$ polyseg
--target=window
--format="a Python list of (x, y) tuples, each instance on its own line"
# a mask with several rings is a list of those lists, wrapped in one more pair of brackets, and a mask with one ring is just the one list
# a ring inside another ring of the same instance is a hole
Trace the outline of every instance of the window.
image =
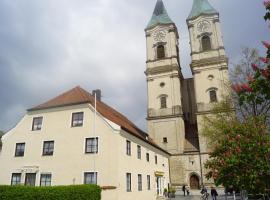
[(25, 147), (25, 143), (16, 143), (15, 156), (16, 157), (23, 157), (24, 155)]
[(157, 58), (160, 59), (164, 58), (165, 56), (165, 49), (163, 45), (159, 45), (157, 48)]
[(158, 162), (158, 159), (156, 154), (155, 156), (155, 164), (159, 163)]
[(148, 163), (149, 161), (149, 153), (146, 153), (146, 159)]
[(40, 186), (51, 186), (51, 179), (52, 175), (50, 174), (41, 174), (40, 181)]
[(80, 112), (76, 113), (72, 113), (72, 127), (76, 127), (83, 126), (83, 118), (84, 114), (83, 112)]
[(166, 108), (167, 108), (166, 96), (162, 96), (161, 98), (160, 96), (160, 101), (161, 109)]
[(140, 159), (141, 159), (141, 146), (137, 145), (137, 158)]
[(127, 140), (126, 143), (126, 153), (127, 155), (131, 155), (131, 142)]
[(167, 138), (168, 137), (163, 137), (163, 143), (168, 143)]
[(85, 172), (84, 175), (84, 184), (97, 184), (97, 172)]
[(53, 155), (54, 149), (54, 141), (44, 141), (43, 148), (43, 155)]
[(17, 185), (21, 184), (21, 173), (12, 173), (11, 184), (12, 185)]
[(138, 174), (138, 191), (142, 191), (142, 175), (140, 174)]
[(147, 189), (150, 190), (151, 188), (150, 175), (147, 175)]
[(43, 117), (35, 117), (34, 119), (33, 117), (32, 127), (32, 131), (41, 130), (42, 125)]
[(131, 173), (126, 173), (126, 188), (127, 192), (131, 192)]
[(201, 40), (202, 44), (202, 50), (204, 51), (211, 50), (211, 44), (210, 37), (206, 35), (204, 36), (203, 36)]
[(210, 90), (209, 92), (210, 98), (210, 102), (217, 102), (217, 97), (216, 90)]
[(25, 180), (25, 185), (28, 186), (35, 186), (36, 178), (36, 173), (26, 173)]
[(85, 148), (85, 153), (98, 153), (98, 138), (88, 138), (86, 139)]

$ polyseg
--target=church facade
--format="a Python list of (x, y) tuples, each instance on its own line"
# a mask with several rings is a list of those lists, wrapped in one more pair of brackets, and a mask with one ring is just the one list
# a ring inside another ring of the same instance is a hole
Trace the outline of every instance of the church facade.
[(182, 74), (181, 69), (178, 38), (180, 37), (176, 26), (169, 16), (162, 1), (158, 0), (155, 7), (152, 17), (145, 30), (146, 35), (147, 51), (146, 71), (148, 102), (147, 118), (148, 134), (153, 138), (156, 143), (167, 151), (171, 153), (170, 162), (170, 179), (172, 186), (190, 185), (191, 189), (198, 189), (201, 184), (206, 185), (213, 183), (205, 178), (206, 171), (203, 166), (205, 162), (209, 157), (209, 151), (207, 147), (207, 139), (203, 137), (201, 132), (203, 120), (203, 116), (210, 113), (211, 106), (216, 102), (220, 101), (226, 92), (225, 87), (228, 80), (228, 60), (225, 53), (219, 19), (219, 13), (211, 5), (207, 0), (194, 0), (192, 9), (186, 21), (189, 32), (191, 52), (191, 70), (194, 78), (185, 79)]

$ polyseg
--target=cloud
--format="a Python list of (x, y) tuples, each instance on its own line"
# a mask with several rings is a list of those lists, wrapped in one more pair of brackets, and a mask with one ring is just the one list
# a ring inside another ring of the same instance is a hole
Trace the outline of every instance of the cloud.
[[(41, 103), (79, 84), (90, 91), (97, 88), (102, 89), (104, 101), (124, 114), (146, 131), (146, 122), (147, 98), (145, 70), (146, 50), (144, 29), (152, 14), (156, 0), (147, 1), (143, 0), (100, 0), (96, 1), (82, 0), (48, 0), (44, 1), (28, 0), (1, 0), (0, 5), (0, 90), (1, 94), (0, 103), (1, 114), (0, 119), (0, 129), (7, 130), (15, 124), (24, 113), (26, 109)], [(236, 60), (241, 46), (258, 46), (260, 40), (267, 39), (268, 33), (262, 18), (264, 11), (263, 6), (256, 1), (232, 0), (226, 1), (211, 1), (215, 8), (220, 11), (224, 40), (227, 53), (232, 60)], [(191, 0), (163, 0), (166, 6), (170, 16), (177, 24), (180, 35), (180, 51), (181, 65), (184, 75), (190, 76), (190, 56), (188, 32), (185, 20), (191, 8)], [(241, 15), (238, 13), (241, 6)], [(245, 2), (245, 8), (241, 5)]]

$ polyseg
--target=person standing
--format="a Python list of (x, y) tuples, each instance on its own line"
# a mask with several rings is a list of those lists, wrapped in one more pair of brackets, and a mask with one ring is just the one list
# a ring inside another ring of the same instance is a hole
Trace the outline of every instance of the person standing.
[(182, 190), (184, 194), (185, 197), (185, 193), (186, 189), (185, 185), (183, 185)]
[(213, 200), (217, 200), (216, 199), (218, 195), (218, 194), (215, 188), (213, 187), (211, 187), (211, 195)]
[(186, 187), (187, 195), (188, 197), (190, 193), (189, 186)]

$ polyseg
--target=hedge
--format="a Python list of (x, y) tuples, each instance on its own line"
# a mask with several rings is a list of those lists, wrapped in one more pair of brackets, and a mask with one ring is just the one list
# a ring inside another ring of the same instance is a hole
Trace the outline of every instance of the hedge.
[(99, 186), (93, 185), (83, 185), (61, 186), (42, 187), (20, 186), (8, 186), (2, 185), (4, 186), (0, 186), (0, 200), (100, 200), (101, 198), (101, 189)]

